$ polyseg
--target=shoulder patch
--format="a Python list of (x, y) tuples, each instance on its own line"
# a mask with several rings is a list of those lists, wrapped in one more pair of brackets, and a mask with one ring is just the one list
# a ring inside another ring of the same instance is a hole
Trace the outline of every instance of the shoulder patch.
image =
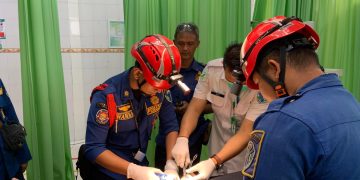
[(262, 104), (267, 102), (265, 98), (264, 98), (260, 92), (258, 93), (257, 94), (257, 100), (259, 104)]
[(100, 109), (96, 114), (96, 122), (101, 125), (105, 125), (107, 124), (109, 120), (108, 111), (105, 109)]
[(200, 71), (199, 70), (195, 76), (195, 80), (198, 81), (200, 76), (201, 76), (202, 72)]
[(205, 67), (202, 72), (199, 76), (198, 80), (204, 80), (207, 76), (208, 69), (209, 68)]
[(4, 88), (0, 87), (0, 96), (3, 95), (3, 89)]
[(251, 134), (251, 138), (248, 144), (244, 167), (243, 166), (242, 173), (243, 175), (248, 177), (253, 178), (255, 177), (256, 168), (257, 166), (260, 153), (263, 140), (265, 135), (265, 131), (261, 130), (254, 130)]

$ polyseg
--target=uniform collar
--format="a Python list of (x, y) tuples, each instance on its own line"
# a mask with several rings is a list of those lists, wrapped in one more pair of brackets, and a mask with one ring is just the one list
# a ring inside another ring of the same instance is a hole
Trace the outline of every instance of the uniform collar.
[[(131, 69), (133, 68), (131, 68), (125, 71), (120, 75), (120, 79), (117, 85), (119, 90), (120, 96), (121, 99), (125, 101), (134, 99), (135, 98), (132, 90), (130, 86), (130, 77)], [(157, 96), (160, 93), (156, 93)]]
[(200, 63), (195, 60), (195, 57), (192, 61), (191, 65), (187, 68), (181, 68), (182, 71), (192, 71), (190, 70), (198, 71), (202, 71), (203, 67)]
[(329, 74), (323, 74), (305, 84), (303, 87), (298, 90), (296, 94), (302, 95), (307, 92), (313, 90), (322, 88), (326, 88), (336, 86), (342, 86), (342, 85), (337, 75), (333, 73)]
[(120, 89), (120, 95), (121, 99), (126, 100), (133, 99), (134, 97), (132, 90), (130, 86), (130, 75), (132, 68), (131, 68), (127, 70), (122, 74), (119, 85)]
[(305, 84), (302, 88), (299, 89), (295, 95), (277, 99), (271, 102), (268, 108), (268, 111), (276, 110), (280, 110), (284, 105), (288, 103), (296, 100), (300, 98), (306, 93), (310, 91), (322, 88), (327, 88), (337, 86), (342, 86), (342, 84), (337, 75), (333, 73), (329, 74), (324, 74), (319, 76)]

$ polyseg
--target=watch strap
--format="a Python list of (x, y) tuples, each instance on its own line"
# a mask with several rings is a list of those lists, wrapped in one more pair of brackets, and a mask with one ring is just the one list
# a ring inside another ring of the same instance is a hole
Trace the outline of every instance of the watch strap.
[(212, 158), (216, 161), (215, 166), (217, 170), (223, 166), (223, 162), (222, 159), (215, 154), (210, 157)]

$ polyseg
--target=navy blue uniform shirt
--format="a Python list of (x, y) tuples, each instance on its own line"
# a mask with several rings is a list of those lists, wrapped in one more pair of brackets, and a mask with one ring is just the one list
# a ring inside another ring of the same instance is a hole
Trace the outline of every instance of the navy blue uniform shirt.
[[(20, 165), (26, 163), (30, 160), (31, 160), (31, 155), (28, 147), (26, 143), (25, 143), (21, 149), (15, 152), (10, 151), (6, 149), (4, 140), (3, 139), (1, 133), (0, 134), (1, 138), (0, 139), (0, 179), (2, 180), (9, 179), (15, 176), (16, 174), (20, 169)], [(19, 123), (19, 121), (12, 103), (8, 95), (4, 85), (1, 79), (0, 80), (0, 108), (3, 112), (5, 116), (5, 118), (4, 119), (2, 115), (0, 115), (0, 119), (3, 124), (4, 124), (6, 120), (7, 123)]]
[(281, 179), (302, 180), (338, 180), (342, 179), (351, 180), (360, 180), (360, 107), (359, 103), (342, 85), (336, 74), (324, 74), (310, 81), (296, 93), (296, 95), (283, 98), (273, 101), (266, 112), (256, 120), (252, 136), (247, 148), (248, 154), (243, 172), (245, 179), (256, 179), (277, 180)]
[[(139, 103), (135, 98), (129, 84), (130, 69), (120, 74), (109, 79), (104, 83), (108, 85), (103, 91), (98, 91), (93, 94), (87, 122), (86, 141), (87, 148), (85, 152), (86, 158), (93, 162), (104, 150), (109, 150), (124, 159), (135, 164), (147, 166), (148, 164), (146, 157), (141, 161), (137, 161), (134, 157), (138, 150), (146, 154), (147, 147), (155, 121), (160, 117), (160, 131), (166, 134), (175, 131), (179, 129), (176, 118), (174, 108), (170, 101), (171, 96), (169, 91), (158, 93), (153, 96), (141, 95)], [(106, 105), (106, 98), (109, 93), (114, 94), (117, 108), (117, 120), (110, 129), (109, 122), (108, 113)], [(127, 179), (124, 175), (113, 173), (106, 169), (99, 166), (99, 170), (115, 179)], [(138, 115), (138, 129), (136, 118)]]
[[(183, 77), (183, 82), (189, 87), (191, 91), (188, 95), (184, 95), (183, 91), (177, 86), (174, 86), (170, 89), (172, 98), (172, 102), (175, 107), (177, 102), (178, 103), (182, 101), (190, 102), (192, 97), (193, 97), (194, 91), (198, 81), (198, 79), (204, 67), (203, 65), (194, 60), (193, 59), (191, 66), (188, 68), (181, 68), (180, 73)], [(203, 114), (202, 113), (199, 117), (197, 126), (189, 138), (189, 145), (192, 146), (198, 139), (202, 137), (203, 133), (207, 130), (208, 122), (206, 122)], [(157, 137), (156, 142), (159, 145), (164, 145), (165, 143), (165, 136), (163, 133), (159, 132)], [(182, 116), (177, 116), (179, 127), (181, 123)]]

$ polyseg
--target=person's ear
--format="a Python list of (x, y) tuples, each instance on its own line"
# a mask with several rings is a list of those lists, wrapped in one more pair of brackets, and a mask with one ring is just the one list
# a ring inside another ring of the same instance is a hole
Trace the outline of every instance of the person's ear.
[(177, 44), (177, 40), (175, 39), (173, 39), (173, 43), (176, 45)]
[(143, 75), (143, 73), (140, 69), (135, 67), (134, 72), (134, 78), (137, 80), (141, 79)]
[(280, 70), (280, 65), (276, 60), (270, 59), (269, 59), (267, 63), (268, 63), (269, 69), (269, 75), (272, 77), (270, 78), (277, 81), (279, 80)]

